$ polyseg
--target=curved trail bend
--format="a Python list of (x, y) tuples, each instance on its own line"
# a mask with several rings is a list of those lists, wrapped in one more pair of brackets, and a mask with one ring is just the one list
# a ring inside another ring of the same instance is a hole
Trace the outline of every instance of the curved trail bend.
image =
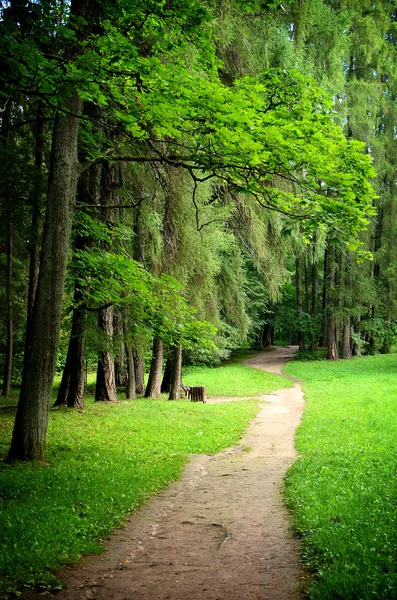
[[(263, 397), (259, 413), (238, 445), (214, 456), (195, 456), (189, 463), (181, 479), (151, 499), (126, 522), (125, 527), (112, 535), (103, 555), (86, 559), (80, 568), (63, 571), (61, 575), (67, 587), (56, 595), (57, 600), (295, 600), (303, 597), (298, 591), (300, 575), (299, 560), (300, 550), (298, 541), (291, 535), (289, 517), (280, 494), (284, 473), (296, 457), (293, 441), (296, 427), (300, 423), (304, 400), (299, 384)], [(297, 348), (279, 348), (271, 352), (263, 352), (243, 362), (253, 367), (281, 374), (281, 367), (296, 352)]]

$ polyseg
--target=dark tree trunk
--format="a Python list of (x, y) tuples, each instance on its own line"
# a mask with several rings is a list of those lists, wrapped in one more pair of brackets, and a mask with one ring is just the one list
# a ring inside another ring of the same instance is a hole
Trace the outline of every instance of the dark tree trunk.
[(125, 349), (127, 361), (127, 372), (128, 374), (126, 390), (126, 399), (136, 399), (136, 394), (135, 390), (136, 388), (135, 375), (134, 360), (132, 348), (126, 344)]
[(167, 358), (163, 377), (161, 385), (161, 393), (170, 393), (171, 387), (171, 383), (173, 368), (174, 357), (175, 355), (172, 348), (170, 348), (168, 354)]
[[(71, 408), (84, 408), (84, 399), (85, 375), (84, 371), (86, 328), (86, 312), (81, 306), (84, 296), (80, 283), (76, 278), (74, 286), (74, 305), (71, 331), (66, 362), (55, 406), (60, 405), (66, 405)], [(78, 186), (78, 205), (90, 204), (99, 195), (99, 186), (98, 167), (97, 166), (80, 176)], [(75, 249), (79, 251), (87, 249), (88, 245), (88, 241), (87, 237), (80, 235), (75, 235), (74, 242)], [(87, 104), (84, 109), (84, 113), (87, 114)]]
[(272, 345), (272, 341), (274, 333), (274, 328), (272, 324), (268, 323), (264, 323), (261, 336), (261, 347), (264, 348), (269, 347)]
[(304, 350), (305, 346), (304, 334), (302, 330), (303, 305), (302, 292), (302, 256), (299, 250), (296, 257), (296, 295), (297, 309), (298, 331), (298, 344), (300, 350)]
[[(110, 350), (114, 342), (114, 311), (112, 305), (100, 312), (98, 323), (100, 329), (104, 332), (105, 348), (99, 355), (95, 399), (96, 401), (117, 402), (115, 368), (114, 353)], [(116, 165), (105, 163), (102, 172), (102, 203), (109, 208), (106, 209), (104, 220), (107, 225), (111, 227), (116, 223), (116, 210), (109, 207), (115, 207), (118, 202), (116, 191), (119, 184), (118, 173)]]
[(310, 292), (310, 265), (308, 264), (308, 260), (307, 256), (305, 256), (304, 261), (304, 265), (305, 287), (305, 309), (307, 314), (310, 314), (310, 299), (311, 301)]
[(327, 352), (327, 360), (336, 360), (339, 358), (338, 349), (337, 326), (335, 315), (335, 255), (334, 248), (330, 248), (328, 254), (328, 261), (329, 261), (327, 277), (327, 289), (326, 296), (327, 300), (326, 313), (326, 330)]
[(69, 346), (64, 368), (60, 385), (58, 391), (57, 397), (54, 406), (66, 406), (67, 404), (68, 395), (70, 379), (71, 367), (72, 356), (70, 350), (70, 341)]
[(27, 344), (31, 338), (31, 329), (34, 301), (37, 287), (39, 263), (39, 245), (41, 217), (41, 208), (43, 189), (43, 171), (44, 149), (44, 124), (43, 109), (40, 102), (37, 109), (35, 129), (35, 151), (34, 155), (35, 173), (35, 182), (32, 197), (32, 206), (31, 231), (29, 249), (29, 277), (28, 300), (28, 310), (26, 330)]
[[(352, 355), (355, 356), (361, 356), (361, 349), (359, 344), (358, 341), (354, 340), (352, 346)], [(360, 333), (360, 316), (355, 317), (354, 328), (354, 332), (357, 339), (358, 340)]]
[(171, 380), (171, 386), (170, 391), (169, 400), (175, 400), (180, 398), (180, 394), (182, 377), (182, 344), (179, 344), (174, 350), (173, 354), (174, 354), (172, 373)]
[[(311, 290), (312, 292), (312, 298), (311, 302), (312, 316), (315, 322), (315, 325), (317, 325), (318, 301), (318, 260), (316, 256), (316, 235), (314, 235), (313, 240), (313, 252), (314, 254), (311, 272), (312, 286)], [(311, 348), (312, 352), (317, 351), (317, 343), (318, 337), (315, 331), (312, 334)]]
[(327, 320), (327, 360), (336, 360), (339, 358), (338, 351), (338, 344), (336, 336), (336, 325), (334, 317), (330, 316)]
[(135, 382), (135, 390), (137, 395), (144, 395), (145, 391), (144, 374), (144, 364), (143, 353), (139, 350), (134, 350), (133, 353), (134, 362)]
[(7, 460), (43, 460), (53, 379), (55, 370), (61, 317), (63, 291), (68, 259), (73, 210), (75, 199), (79, 169), (77, 150), (77, 142), (82, 103), (75, 90), (71, 90), (70, 95), (64, 102), (62, 111), (57, 114), (54, 123), (45, 221), (39, 274), (31, 324), (31, 339), (26, 347), (21, 390), (11, 445)]
[(96, 386), (95, 397), (95, 401), (118, 402), (116, 391), (115, 377), (114, 358), (110, 348), (113, 338), (113, 307), (108, 307), (99, 313), (98, 323), (99, 327), (105, 334), (105, 349), (100, 352), (98, 362)]
[(162, 373), (163, 353), (163, 342), (160, 338), (155, 338), (153, 343), (153, 347), (151, 364), (148, 382), (146, 389), (145, 396), (147, 398), (159, 398), (161, 391), (161, 377)]
[(328, 297), (329, 275), (329, 247), (328, 249), (329, 240), (327, 239), (324, 252), (324, 264), (323, 277), (322, 300), (322, 333), (318, 344), (322, 347), (325, 346), (327, 342), (326, 338), (327, 332), (327, 317)]
[(335, 319), (336, 337), (336, 341), (339, 350), (340, 347), (341, 331), (341, 320), (343, 301), (342, 294), (347, 292), (346, 287), (343, 291), (343, 274), (345, 267), (343, 256), (340, 248), (334, 248), (334, 260), (335, 286), (333, 290), (333, 306), (336, 314)]
[[(76, 318), (76, 336), (71, 340), (74, 358), (72, 362), (71, 367), (69, 386), (69, 391), (67, 401), (68, 408), (84, 409), (85, 373), (84, 368), (85, 364), (85, 345), (86, 323), (86, 314), (84, 310), (77, 309), (76, 311), (78, 314)], [(77, 333), (78, 329), (80, 332), (79, 336)]]
[(7, 335), (6, 352), (2, 395), (6, 397), (10, 395), (12, 372), (13, 344), (13, 317), (12, 294), (12, 282), (13, 260), (12, 226), (11, 219), (11, 215), (8, 215), (7, 232), (7, 263), (6, 286), (6, 309)]
[(117, 358), (115, 361), (115, 373), (116, 385), (123, 387), (127, 386), (128, 380), (128, 376), (126, 364), (125, 344), (124, 339), (123, 322), (123, 318), (122, 314), (120, 310), (116, 309), (114, 316), (114, 328), (118, 350), (117, 353)]
[(344, 322), (343, 329), (343, 336), (342, 353), (342, 357), (345, 359), (351, 359), (352, 355), (351, 350), (351, 344), (350, 329), (351, 325), (350, 321), (350, 317), (347, 317)]
[(85, 383), (84, 364), (85, 350), (86, 328), (86, 311), (78, 305), (83, 297), (81, 291), (75, 282), (74, 302), (75, 306), (73, 310), (72, 325), (66, 361), (61, 382), (58, 393), (54, 406), (66, 405), (70, 408), (76, 408), (80, 409), (84, 408), (84, 393)]
[(6, 222), (6, 235), (7, 259), (6, 270), (5, 291), (6, 309), (5, 313), (6, 319), (6, 352), (3, 376), (3, 382), (2, 395), (6, 397), (10, 395), (12, 371), (13, 343), (13, 316), (12, 293), (13, 250), (13, 234), (11, 206), (12, 183), (10, 177), (11, 166), (10, 162), (9, 151), (11, 116), (11, 99), (9, 98), (6, 102), (2, 115), (1, 136), (2, 149), (4, 153), (4, 165), (3, 163), (4, 175), (3, 185), (4, 211), (3, 218)]

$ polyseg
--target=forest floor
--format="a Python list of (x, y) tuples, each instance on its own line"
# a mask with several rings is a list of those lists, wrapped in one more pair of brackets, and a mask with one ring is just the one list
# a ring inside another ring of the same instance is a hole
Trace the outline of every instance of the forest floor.
[[(296, 600), (303, 597), (306, 579), (299, 566), (300, 544), (292, 534), (290, 517), (282, 499), (283, 478), (290, 464), (295, 460), (294, 435), (303, 410), (304, 398), (299, 383), (292, 387), (262, 396), (258, 415), (238, 444), (213, 456), (203, 455), (193, 456), (180, 479), (152, 498), (126, 521), (123, 528), (114, 532), (106, 543), (104, 555), (86, 558), (78, 568), (64, 568), (59, 577), (67, 587), (56, 594), (57, 600), (238, 600)], [(252, 367), (281, 375), (281, 367), (298, 351), (296, 347), (284, 348), (263, 352), (243, 362)], [(231, 401), (221, 397), (208, 399), (208, 403)], [(23, 594), (23, 599), (36, 597)]]

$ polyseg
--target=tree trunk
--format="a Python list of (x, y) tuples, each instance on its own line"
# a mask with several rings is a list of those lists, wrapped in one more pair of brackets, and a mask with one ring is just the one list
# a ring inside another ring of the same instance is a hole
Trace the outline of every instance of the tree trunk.
[[(99, 353), (97, 376), (95, 401), (117, 402), (116, 386), (115, 363), (113, 354), (110, 350), (114, 342), (114, 311), (112, 305), (100, 312), (98, 323), (99, 327), (104, 333), (105, 342), (104, 340), (105, 349)], [(102, 171), (102, 204), (108, 207), (105, 212), (104, 222), (110, 227), (116, 223), (116, 212), (115, 207), (118, 201), (116, 194), (116, 189), (119, 185), (118, 172), (114, 164), (104, 163)], [(121, 329), (121, 336), (124, 334)]]
[[(314, 321), (314, 326), (317, 326), (318, 300), (318, 260), (316, 256), (316, 243), (317, 241), (316, 234), (314, 234), (313, 241), (313, 252), (314, 254), (311, 272), (312, 286), (311, 290), (312, 292), (311, 308), (312, 310), (312, 317)], [(312, 352), (317, 352), (317, 343), (318, 337), (316, 331), (313, 331), (312, 336), (311, 344), (311, 348)]]
[(110, 306), (100, 312), (98, 320), (98, 325), (105, 335), (105, 349), (99, 352), (97, 375), (95, 397), (95, 401), (118, 402), (116, 391), (114, 358), (110, 348), (113, 338), (113, 308)]
[(163, 377), (161, 385), (161, 393), (170, 393), (173, 368), (173, 364), (175, 355), (172, 348), (170, 348), (168, 354), (167, 358)]
[(42, 104), (39, 103), (37, 110), (35, 129), (35, 144), (34, 163), (36, 172), (35, 181), (32, 197), (32, 206), (31, 229), (29, 248), (29, 277), (28, 300), (28, 310), (26, 330), (26, 336), (27, 340), (31, 340), (31, 329), (34, 301), (36, 293), (39, 265), (39, 245), (41, 213), (40, 208), (42, 200), (43, 186), (43, 171), (44, 149), (44, 121)]
[(1, 139), (2, 149), (4, 153), (4, 166), (3, 164), (5, 178), (3, 183), (4, 203), (4, 212), (3, 217), (6, 222), (6, 235), (7, 259), (5, 289), (6, 311), (6, 352), (3, 379), (3, 383), (2, 396), (8, 397), (10, 394), (12, 370), (13, 344), (12, 276), (13, 266), (13, 239), (11, 205), (12, 183), (9, 175), (11, 168), (9, 153), (10, 132), (11, 120), (11, 99), (9, 98), (6, 102), (2, 115), (1, 134)]
[(328, 296), (329, 274), (329, 240), (327, 239), (324, 252), (324, 263), (323, 278), (322, 301), (322, 334), (318, 344), (322, 347), (325, 346), (327, 343), (326, 335), (327, 337), (327, 318)]
[(117, 308), (114, 314), (114, 328), (118, 350), (117, 354), (117, 358), (115, 361), (115, 373), (116, 385), (123, 387), (127, 386), (128, 382), (128, 376), (126, 364), (126, 359), (124, 338), (123, 323), (123, 317), (121, 311)]
[(163, 351), (163, 342), (160, 338), (155, 338), (153, 344), (153, 350), (150, 370), (148, 382), (146, 389), (145, 396), (147, 398), (159, 398), (161, 391), (161, 377), (162, 373)]
[(299, 250), (296, 257), (296, 295), (297, 309), (298, 331), (298, 340), (299, 350), (305, 350), (305, 345), (304, 334), (302, 330), (303, 305), (302, 294), (302, 256)]
[(305, 309), (307, 314), (310, 314), (310, 299), (311, 301), (310, 292), (310, 287), (309, 283), (310, 277), (310, 266), (308, 263), (307, 251), (305, 254), (306, 254), (304, 258), (304, 266), (305, 288)]
[(54, 406), (66, 406), (67, 404), (68, 395), (70, 379), (71, 367), (72, 356), (70, 350), (70, 341), (69, 346), (61, 381), (58, 391), (57, 397)]
[[(361, 356), (361, 349), (359, 344), (358, 341), (353, 341), (352, 348), (352, 355), (355, 356)], [(354, 332), (357, 338), (359, 337), (360, 331), (360, 315), (355, 318), (354, 328)]]
[(169, 400), (176, 400), (180, 398), (181, 383), (182, 377), (182, 344), (179, 344), (174, 350), (173, 354), (174, 354), (172, 374), (171, 381), (171, 387), (170, 391)]
[(261, 347), (264, 348), (271, 347), (272, 345), (272, 341), (274, 332), (274, 328), (272, 324), (268, 323), (264, 323), (262, 331), (261, 340)]
[(53, 406), (66, 405), (70, 408), (84, 409), (84, 395), (85, 381), (84, 366), (86, 330), (86, 311), (78, 305), (83, 297), (77, 283), (75, 283), (74, 301), (75, 307), (73, 310), (72, 325), (66, 361), (61, 382), (56, 401)]
[(336, 325), (334, 317), (330, 316), (327, 320), (327, 360), (338, 360), (339, 357), (338, 352), (338, 345), (336, 335)]
[(72, 333), (70, 341), (70, 347), (73, 359), (71, 363), (69, 387), (67, 402), (68, 408), (73, 408), (84, 409), (84, 403), (85, 375), (84, 369), (85, 363), (86, 316), (86, 311), (79, 307), (74, 309)]
[(333, 305), (335, 312), (335, 323), (336, 333), (335, 331), (336, 342), (339, 350), (341, 335), (341, 319), (343, 302), (342, 301), (342, 290), (346, 295), (347, 291), (345, 287), (343, 291), (343, 274), (345, 268), (344, 259), (340, 248), (334, 248), (334, 260), (335, 286), (333, 290)]
[(141, 351), (135, 350), (133, 352), (134, 365), (135, 379), (135, 391), (137, 395), (144, 395), (145, 391), (144, 374), (144, 364), (143, 355)]
[(335, 255), (334, 248), (330, 247), (328, 254), (329, 267), (328, 265), (327, 290), (326, 325), (327, 356), (327, 360), (336, 360), (339, 358), (338, 351), (337, 324), (335, 316)]
[(12, 282), (13, 260), (12, 228), (11, 217), (9, 213), (8, 217), (7, 230), (7, 264), (6, 287), (6, 311), (7, 333), (6, 355), (4, 373), (2, 396), (7, 397), (10, 395), (12, 371), (13, 345), (13, 318), (12, 295)]
[(133, 352), (131, 347), (126, 344), (125, 349), (127, 361), (127, 372), (128, 374), (126, 390), (126, 399), (135, 399), (136, 395), (135, 388), (136, 388), (135, 377), (135, 373)]
[(352, 355), (351, 348), (351, 344), (350, 329), (351, 325), (350, 321), (350, 317), (347, 317), (344, 322), (343, 331), (342, 357), (345, 359), (351, 359)]
[(13, 434), (8, 460), (43, 460), (53, 379), (55, 371), (61, 316), (63, 291), (67, 265), (73, 213), (79, 169), (77, 151), (77, 142), (82, 103), (75, 90), (71, 90), (70, 95), (64, 102), (62, 111), (57, 114), (54, 123), (45, 221), (39, 274), (31, 324), (31, 339), (26, 347), (21, 390)]

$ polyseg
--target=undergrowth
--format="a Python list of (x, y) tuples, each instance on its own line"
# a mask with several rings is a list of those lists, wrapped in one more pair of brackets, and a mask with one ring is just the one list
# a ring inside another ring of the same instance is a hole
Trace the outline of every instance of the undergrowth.
[(296, 444), (301, 457), (290, 470), (287, 477), (287, 500), (294, 512), (296, 529), (304, 540), (304, 561), (315, 576), (309, 595), (312, 600), (393, 600), (397, 598), (397, 455), (396, 450), (397, 428), (397, 355), (380, 355), (348, 361), (307, 363), (291, 362), (284, 368), (285, 372), (302, 380), (307, 402), (303, 421), (298, 430)]

